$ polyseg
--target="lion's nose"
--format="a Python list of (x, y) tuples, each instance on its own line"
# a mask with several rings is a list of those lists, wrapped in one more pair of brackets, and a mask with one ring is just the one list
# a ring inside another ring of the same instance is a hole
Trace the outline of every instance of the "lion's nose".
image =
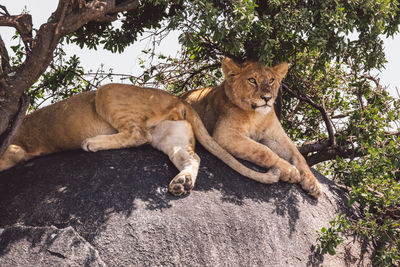
[(262, 96), (261, 97), (267, 104), (269, 100), (273, 98), (272, 97)]

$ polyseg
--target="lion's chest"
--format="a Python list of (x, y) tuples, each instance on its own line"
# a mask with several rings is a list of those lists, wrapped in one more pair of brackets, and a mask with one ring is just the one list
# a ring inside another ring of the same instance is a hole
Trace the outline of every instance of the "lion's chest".
[(247, 129), (250, 138), (257, 141), (261, 141), (269, 131), (273, 131), (276, 123), (273, 114), (267, 113), (269, 114), (264, 114), (256, 112), (250, 116), (247, 125)]

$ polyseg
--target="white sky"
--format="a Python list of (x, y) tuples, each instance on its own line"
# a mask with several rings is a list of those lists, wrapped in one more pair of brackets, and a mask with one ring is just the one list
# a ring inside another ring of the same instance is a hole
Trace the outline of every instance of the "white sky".
[[(100, 49), (97, 51), (85, 49), (81, 49), (74, 45), (70, 45), (65, 48), (68, 55), (76, 54), (81, 59), (82, 65), (86, 71), (93, 70), (97, 70), (102, 63), (105, 70), (112, 68), (114, 73), (118, 73), (131, 74), (135, 76), (142, 74), (139, 68), (138, 59), (141, 55), (141, 50), (151, 47), (150, 40), (146, 39), (136, 43), (127, 49), (121, 54), (115, 54)], [(388, 61), (379, 76), (381, 79), (381, 84), (387, 86), (391, 95), (399, 98), (395, 88), (400, 91), (400, 34), (396, 34), (395, 38), (390, 38), (385, 40), (385, 54)], [(21, 14), (22, 10), (27, 10), (32, 16), (33, 22), (33, 26), (36, 30), (49, 18), (51, 14), (57, 7), (58, 1), (52, 0), (2, 0), (0, 4), (6, 7), (11, 15)], [(163, 41), (157, 51), (167, 55), (175, 56), (179, 48), (178, 37), (178, 33), (172, 33)], [(11, 38), (15, 30), (9, 27), (0, 27), (0, 33), (7, 48), (11, 42)]]

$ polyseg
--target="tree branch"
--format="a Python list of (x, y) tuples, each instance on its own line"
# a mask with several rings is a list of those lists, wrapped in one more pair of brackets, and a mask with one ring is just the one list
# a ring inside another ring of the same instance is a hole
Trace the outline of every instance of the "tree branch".
[(71, 13), (65, 18), (65, 22), (63, 24), (61, 34), (64, 35), (71, 33), (75, 31), (90, 21), (96, 20), (100, 20), (106, 16), (110, 16), (116, 18), (113, 14), (125, 11), (129, 11), (135, 9), (139, 6), (139, 0), (127, 0), (120, 4), (116, 6), (115, 4), (115, 0), (93, 0), (85, 5), (79, 12)]
[[(5, 12), (5, 14), (3, 13), (2, 12), (3, 16), (0, 16), (0, 26), (6, 26), (13, 27), (17, 30), (21, 37), (26, 49), (26, 51), (30, 51), (30, 49), (32, 38), (32, 18), (30, 14), (24, 14), (12, 16), (7, 13), (9, 12)], [(3, 11), (5, 9), (6, 11), (5, 7), (2, 7)]]
[(109, 12), (112, 13), (116, 13), (125, 11), (132, 10), (137, 8), (139, 4), (139, 1), (133, 0), (135, 1), (129, 0), (131, 1), (126, 1), (116, 6)]
[(200, 68), (196, 70), (191, 72), (189, 76), (184, 82), (181, 87), (184, 88), (185, 88), (186, 85), (193, 77), (202, 72), (205, 70), (212, 68), (221, 66), (221, 63), (214, 63), (216, 64), (207, 65)]
[(394, 135), (395, 136), (400, 136), (400, 131), (395, 131), (397, 132), (385, 132), (385, 135), (386, 137)]
[(7, 50), (3, 41), (0, 35), (0, 51), (1, 67), (0, 74), (3, 73), (8, 73), (12, 70), (11, 69), (9, 62), (9, 56)]
[[(352, 148), (343, 150), (338, 145), (334, 146), (329, 146), (329, 139), (324, 139), (316, 141), (311, 143), (305, 144), (298, 148), (299, 152), (306, 158), (307, 163), (311, 166), (320, 162), (335, 159), (336, 157), (347, 158), (352, 158), (364, 156), (368, 152), (362, 152), (354, 146), (356, 140), (350, 137), (349, 139), (344, 141), (342, 145), (348, 145)], [(400, 130), (395, 132), (385, 132), (385, 137), (396, 136), (400, 136)], [(388, 141), (379, 145), (384, 147)], [(309, 156), (307, 155), (313, 153)]]
[(78, 3), (78, 7), (81, 8), (85, 6), (86, 4), (85, 0), (71, 0), (72, 4), (75, 4), (76, 1)]
[(300, 147), (298, 148), (299, 152), (305, 156), (309, 154), (314, 152), (321, 151), (330, 147), (330, 140), (328, 139), (321, 139), (323, 140), (319, 140), (312, 142), (304, 144)]
[(354, 149), (342, 150), (337, 147), (338, 148), (333, 148), (319, 151), (305, 158), (309, 166), (312, 166), (318, 163), (329, 160), (335, 159), (336, 157), (347, 158), (352, 158), (359, 157), (365, 155), (365, 154), (360, 152), (358, 149)]
[(369, 74), (362, 74), (361, 77), (371, 81), (374, 82), (377, 89), (382, 89), (382, 86), (380, 84), (380, 79)]
[(23, 94), (19, 100), (17, 112), (15, 114), (8, 125), (8, 126), (5, 131), (0, 134), (0, 156), (2, 155), (10, 144), (12, 140), (12, 138), (15, 134), (22, 122), (24, 117), (25, 117), (25, 112), (27, 109), (29, 105), (29, 98), (27, 95)]
[(279, 121), (281, 121), (282, 113), (283, 102), (282, 101), (282, 86), (281, 84), (278, 90), (278, 94), (274, 104), (274, 107), (275, 113)]
[(63, 0), (65, 1), (60, 1), (61, 4), (61, 11), (55, 32), (55, 39), (59, 39), (58, 38), (60, 35), (60, 31), (61, 27), (63, 24), (66, 14), (69, 5), (69, 1), (67, 0)]
[(328, 114), (327, 113), (325, 107), (317, 104), (311, 99), (305, 95), (301, 94), (298, 89), (297, 91), (300, 93), (296, 93), (291, 89), (284, 83), (282, 83), (282, 88), (286, 90), (289, 94), (299, 99), (300, 100), (305, 102), (309, 104), (320, 111), (322, 117), (325, 123), (327, 130), (329, 138), (329, 146), (332, 145), (336, 145), (336, 140), (332, 124)]
[(2, 11), (4, 12), (0, 12), (0, 15), (9, 16), (11, 15), (9, 13), (5, 6), (1, 5), (0, 4), (0, 9), (4, 10)]

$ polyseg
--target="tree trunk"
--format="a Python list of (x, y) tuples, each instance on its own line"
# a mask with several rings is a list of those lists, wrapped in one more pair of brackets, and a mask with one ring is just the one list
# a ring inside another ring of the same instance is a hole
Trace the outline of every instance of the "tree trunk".
[(3, 74), (0, 78), (0, 115), (1, 119), (0, 124), (0, 155), (2, 155), (10, 143), (14, 134), (18, 128), (27, 109), (29, 101), (24, 93), (37, 81), (42, 73), (46, 70), (52, 59), (53, 52), (60, 38), (54, 34), (56, 28), (54, 23), (46, 23), (39, 29), (37, 36), (32, 45), (32, 50), (27, 56), (25, 61), (15, 72)]

